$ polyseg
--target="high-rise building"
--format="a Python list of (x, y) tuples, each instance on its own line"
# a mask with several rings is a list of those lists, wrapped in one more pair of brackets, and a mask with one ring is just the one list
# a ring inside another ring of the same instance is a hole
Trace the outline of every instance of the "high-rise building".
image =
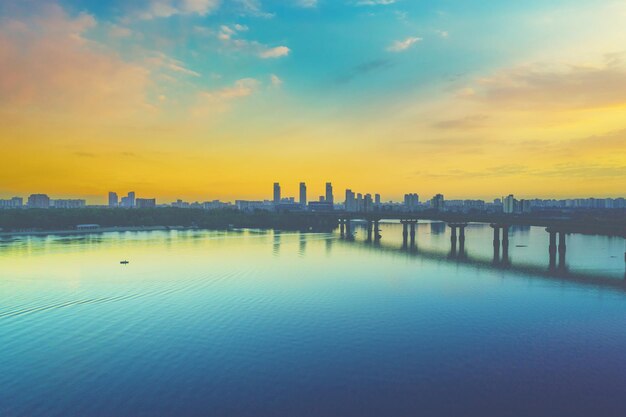
[(381, 195), (379, 194), (375, 194), (375, 206), (377, 206), (377, 207), (381, 205)]
[(280, 204), (281, 200), (281, 188), (279, 183), (277, 182), (275, 182), (273, 188), (273, 200), (274, 204)]
[(431, 208), (432, 208), (437, 211), (443, 211), (445, 207), (445, 200), (443, 195), (441, 194), (437, 194), (432, 198), (431, 203)]
[(134, 207), (135, 207), (135, 200), (136, 200), (135, 196), (135, 192), (133, 191), (128, 193), (128, 201), (131, 208)]
[(350, 189), (346, 189), (345, 196), (345, 210), (349, 212), (355, 212), (356, 210), (356, 204), (355, 195)]
[(332, 184), (329, 182), (327, 182), (326, 185), (326, 196), (325, 201), (330, 203), (333, 204), (334, 204), (333, 190)]
[(366, 194), (364, 197), (363, 207), (363, 211), (367, 212), (371, 212), (373, 209), (373, 204), (372, 195), (370, 194)]
[(43, 194), (33, 194), (29, 196), (27, 204), (29, 208), (49, 208), (50, 206), (50, 199), (47, 195)]
[(356, 210), (354, 211), (360, 212), (364, 211), (363, 197), (361, 193), (357, 193), (356, 206)]
[(417, 211), (419, 206), (419, 198), (418, 194), (414, 193), (409, 193), (411, 194), (405, 194), (404, 197), (404, 202), (405, 210), (410, 211), (410, 212)]
[(112, 208), (118, 207), (119, 203), (118, 200), (118, 196), (116, 192), (109, 192), (108, 197), (108, 205), (111, 209)]
[(300, 186), (299, 201), (300, 205), (304, 208), (306, 208), (307, 204), (307, 188), (305, 183), (301, 181)]
[(513, 194), (510, 195), (503, 199), (503, 212), (506, 214), (511, 214), (515, 213), (516, 200), (515, 199)]

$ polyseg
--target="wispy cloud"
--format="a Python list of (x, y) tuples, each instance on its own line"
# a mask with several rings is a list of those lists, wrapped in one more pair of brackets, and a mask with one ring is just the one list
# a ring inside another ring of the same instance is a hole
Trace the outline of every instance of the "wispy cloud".
[(403, 40), (394, 41), (387, 49), (388, 51), (393, 52), (402, 52), (407, 50), (417, 43), (423, 40), (422, 38), (418, 37), (409, 37)]
[(186, 15), (197, 14), (203, 16), (213, 12), (219, 8), (221, 0), (151, 0), (145, 8), (136, 12), (137, 19), (150, 20), (158, 18), (167, 18), (176, 15)]
[(258, 56), (264, 59), (270, 59), (283, 57), (288, 55), (292, 51), (288, 47), (284, 46), (277, 46), (279, 47), (268, 48), (260, 51)]

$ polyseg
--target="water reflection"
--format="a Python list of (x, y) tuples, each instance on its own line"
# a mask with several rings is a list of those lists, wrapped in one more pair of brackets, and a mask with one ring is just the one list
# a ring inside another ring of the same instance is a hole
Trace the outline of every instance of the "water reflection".
[[(303, 416), (464, 415), (508, 415), (513, 403), (527, 411), (519, 415), (544, 415), (547, 403), (553, 415), (623, 415), (587, 409), (602, 403), (605, 411), (619, 409), (623, 401), (614, 389), (626, 386), (623, 318), (626, 314), (624, 285), (623, 240), (589, 236), (567, 235), (567, 270), (549, 270), (549, 236), (543, 229), (511, 230), (507, 264), (493, 261), (493, 231), (487, 226), (468, 224), (464, 243), (458, 234), (456, 251), (452, 251), (451, 230), (422, 222), (416, 226), (415, 244), (403, 248), (403, 226), (392, 222), (380, 224), (383, 240), (369, 242), (363, 225), (354, 224), (355, 240), (341, 239), (340, 233), (306, 233), (257, 230), (115, 233), (80, 237), (24, 237), (0, 244), (0, 337), (4, 345), (0, 360), (2, 396), (0, 415), (97, 416), (105, 409), (114, 416), (164, 415), (217, 416)], [(132, 261), (125, 267), (118, 263), (123, 257)]]

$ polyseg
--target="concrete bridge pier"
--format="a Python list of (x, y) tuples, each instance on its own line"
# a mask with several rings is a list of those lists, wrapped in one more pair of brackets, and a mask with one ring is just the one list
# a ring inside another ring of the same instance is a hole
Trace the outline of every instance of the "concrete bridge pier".
[(345, 237), (345, 219), (339, 219), (340, 233), (340, 234), (342, 238)]
[(373, 224), (371, 220), (368, 220), (367, 223), (367, 242), (371, 242), (372, 240)]
[(499, 263), (500, 259), (500, 227), (494, 224), (491, 224), (491, 228), (492, 227), (494, 232), (493, 237), (493, 262), (495, 263)]
[(380, 231), (380, 227), (379, 220), (375, 220), (374, 223), (374, 236), (375, 242), (379, 242), (382, 236), (381, 237)]
[(501, 262), (507, 264), (509, 263), (509, 227), (508, 225), (504, 225), (503, 227), (502, 225), (502, 253)]
[(413, 247), (415, 246), (416, 228), (416, 222), (411, 222), (410, 225), (410, 243), (411, 247)]
[[(562, 230), (556, 230), (552, 228), (547, 228), (546, 230), (549, 234), (549, 266), (550, 270), (559, 269), (566, 269), (566, 237), (567, 233)], [(558, 246), (557, 243), (557, 237), (558, 239)], [(556, 258), (558, 253), (558, 259)]]
[(566, 233), (562, 231), (559, 234), (559, 244), (558, 248), (559, 258), (559, 269), (563, 269), (566, 268)]
[(405, 248), (407, 247), (408, 239), (408, 222), (406, 221), (401, 221), (401, 222), (403, 226), (403, 230), (402, 234), (403, 238), (403, 247)]
[(450, 255), (452, 256), (456, 256), (457, 252), (457, 225), (453, 224), (449, 225), (451, 228), (451, 238), (450, 236), (451, 244)]
[(556, 268), (557, 258), (557, 233), (553, 231), (549, 230), (548, 229), (549, 237), (549, 263), (550, 269), (554, 269)]
[(352, 240), (353, 238), (352, 229), (352, 225), (350, 219), (346, 219), (345, 221), (346, 231), (346, 236), (348, 240)]

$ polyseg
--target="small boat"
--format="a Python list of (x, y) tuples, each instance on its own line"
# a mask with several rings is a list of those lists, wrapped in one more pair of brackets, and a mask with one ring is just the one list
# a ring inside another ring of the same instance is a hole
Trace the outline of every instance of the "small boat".
[(125, 260), (121, 261), (120, 260), (120, 264), (127, 265), (125, 264), (129, 264), (129, 261)]

